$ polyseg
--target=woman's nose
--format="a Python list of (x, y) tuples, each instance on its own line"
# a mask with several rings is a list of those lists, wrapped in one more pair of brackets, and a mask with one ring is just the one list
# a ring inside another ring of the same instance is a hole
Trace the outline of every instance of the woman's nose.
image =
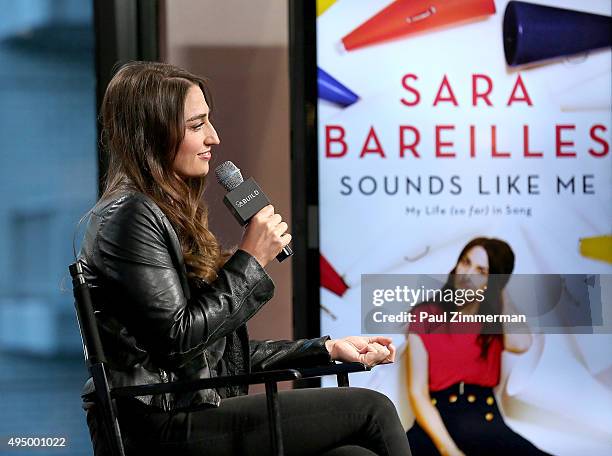
[(215, 135), (208, 136), (205, 141), (207, 145), (217, 145), (221, 142), (220, 141), (219, 137), (215, 134)]
[(205, 140), (205, 144), (210, 145), (216, 145), (220, 143), (220, 139), (215, 129), (211, 127), (211, 130), (207, 136), (206, 134)]

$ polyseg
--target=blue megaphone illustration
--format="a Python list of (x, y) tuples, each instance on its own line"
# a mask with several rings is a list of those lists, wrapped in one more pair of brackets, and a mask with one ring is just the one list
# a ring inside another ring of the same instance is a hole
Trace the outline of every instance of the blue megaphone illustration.
[(518, 1), (510, 1), (507, 5), (504, 15), (503, 28), (503, 37), (505, 57), (508, 65), (513, 66), (535, 62), (557, 57), (568, 56), (592, 50), (608, 47), (612, 45), (612, 18), (606, 16), (559, 8), (539, 5)]
[(359, 97), (353, 92), (329, 74), (320, 68), (318, 68), (317, 83), (318, 81), (318, 97), (343, 107), (347, 107), (359, 100)]

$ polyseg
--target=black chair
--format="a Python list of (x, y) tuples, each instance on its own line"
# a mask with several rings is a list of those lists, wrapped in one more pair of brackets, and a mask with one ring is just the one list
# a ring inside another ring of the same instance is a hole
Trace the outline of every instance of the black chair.
[(323, 366), (255, 372), (248, 374), (216, 377), (212, 378), (112, 388), (109, 384), (105, 357), (95, 317), (88, 284), (85, 279), (81, 262), (76, 262), (69, 266), (74, 291), (76, 314), (82, 340), (85, 361), (95, 386), (97, 405), (101, 408), (109, 439), (108, 443), (113, 452), (113, 456), (124, 456), (124, 447), (116, 411), (115, 399), (119, 397), (131, 397), (167, 393), (187, 392), (227, 386), (259, 384), (265, 383), (271, 445), (275, 456), (284, 455), (280, 418), (280, 411), (277, 391), (277, 382), (319, 377), (336, 374), (338, 386), (349, 386), (348, 373), (370, 371), (369, 367), (359, 363), (333, 363)]

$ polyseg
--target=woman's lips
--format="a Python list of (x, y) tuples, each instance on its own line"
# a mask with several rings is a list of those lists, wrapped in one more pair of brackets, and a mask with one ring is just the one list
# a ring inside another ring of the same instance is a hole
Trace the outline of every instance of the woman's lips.
[(207, 152), (197, 154), (198, 158), (205, 160), (210, 160), (211, 158), (211, 152), (209, 151)]

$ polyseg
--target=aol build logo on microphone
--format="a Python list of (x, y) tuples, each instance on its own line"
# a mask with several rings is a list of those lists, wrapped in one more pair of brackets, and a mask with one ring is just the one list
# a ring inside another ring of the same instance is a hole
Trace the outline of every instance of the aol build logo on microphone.
[(259, 195), (259, 192), (256, 188), (254, 191), (235, 203), (236, 207), (240, 208), (244, 206), (249, 202), (254, 199)]

